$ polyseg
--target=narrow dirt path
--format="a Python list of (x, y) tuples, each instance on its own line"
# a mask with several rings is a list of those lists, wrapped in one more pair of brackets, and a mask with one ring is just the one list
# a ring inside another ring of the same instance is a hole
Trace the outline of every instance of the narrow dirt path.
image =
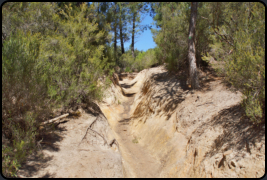
[[(119, 111), (114, 113), (118, 113), (119, 118), (114, 127), (114, 130), (118, 136), (117, 140), (119, 143), (123, 159), (128, 164), (127, 168), (131, 169), (129, 174), (125, 173), (126, 177), (149, 178), (155, 177), (159, 177), (159, 168), (161, 167), (161, 163), (154, 158), (147, 150), (138, 143), (138, 138), (131, 135), (130, 127), (129, 124), (131, 120), (129, 112), (130, 112), (130, 108), (134, 100), (134, 95), (127, 97), (126, 101), (123, 102), (120, 106)], [(124, 85), (126, 84), (127, 80), (124, 78)], [(135, 88), (137, 87), (132, 87)]]

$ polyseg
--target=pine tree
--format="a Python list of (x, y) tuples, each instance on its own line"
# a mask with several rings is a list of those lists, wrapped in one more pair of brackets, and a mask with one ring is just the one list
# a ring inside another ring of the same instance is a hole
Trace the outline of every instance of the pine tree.
[(148, 12), (147, 5), (146, 3), (134, 2), (130, 3), (129, 4), (128, 2), (129, 12), (131, 16), (129, 16), (129, 21), (132, 25), (131, 34), (131, 49), (132, 57), (135, 58), (134, 50), (135, 38), (138, 32), (145, 30), (144, 29), (144, 27), (142, 27), (138, 24), (141, 22), (141, 14)]
[(198, 77), (196, 63), (196, 58), (195, 41), (194, 43), (195, 37), (195, 31), (197, 16), (197, 2), (192, 2), (191, 11), (190, 21), (189, 30), (188, 50), (189, 70), (189, 73), (191, 85), (193, 89), (197, 89), (200, 87)]
[(126, 17), (126, 7), (125, 9), (126, 3), (122, 3), (120, 2), (118, 3), (119, 7), (119, 31), (120, 35), (121, 49), (122, 54), (126, 53), (125, 52), (124, 46), (124, 42), (128, 39), (126, 39), (127, 35), (125, 31), (127, 30), (127, 27), (124, 26), (127, 26)]

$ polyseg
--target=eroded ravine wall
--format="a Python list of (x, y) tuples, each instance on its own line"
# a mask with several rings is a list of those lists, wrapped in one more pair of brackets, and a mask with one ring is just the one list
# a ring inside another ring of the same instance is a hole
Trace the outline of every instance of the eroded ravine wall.
[[(228, 90), (219, 80), (209, 80), (204, 91), (193, 91), (186, 88), (186, 83), (178, 78), (171, 76), (161, 67), (146, 70), (136, 76), (131, 82), (137, 81), (134, 90), (115, 87), (119, 89), (115, 94), (116, 98), (122, 101), (128, 100), (121, 96), (120, 91), (135, 91), (136, 95), (130, 112), (132, 117), (131, 126), (132, 133), (138, 138), (139, 143), (161, 162), (162, 168), (161, 167), (160, 177), (262, 177), (265, 172), (265, 129), (256, 129), (252, 127), (248, 120), (243, 118), (240, 109), (241, 93)], [(111, 114), (108, 121), (117, 121)]]
[(265, 171), (265, 130), (252, 128), (250, 123), (242, 119), (240, 112), (241, 93), (229, 91), (219, 80), (208, 83), (209, 90), (204, 91), (200, 91), (193, 93), (186, 88), (185, 83), (163, 73), (147, 77), (140, 91), (136, 96), (135, 103), (132, 108), (132, 116), (135, 117), (132, 121), (132, 129), (135, 135), (140, 138), (140, 143), (144, 146), (157, 158), (162, 162), (162, 168), (161, 177), (260, 177), (264, 175)]

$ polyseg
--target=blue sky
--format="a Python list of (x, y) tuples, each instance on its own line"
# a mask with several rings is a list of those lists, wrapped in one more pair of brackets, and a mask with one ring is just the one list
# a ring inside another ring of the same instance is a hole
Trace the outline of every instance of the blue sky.
[[(148, 29), (141, 33), (141, 35), (134, 41), (137, 41), (134, 46), (135, 46), (135, 49), (141, 50), (145, 51), (151, 48), (152, 48), (156, 47), (156, 43), (153, 40), (153, 36), (150, 29)], [(143, 25), (147, 24), (152, 25), (151, 23), (153, 22), (153, 18), (147, 14), (144, 19), (141, 23), (141, 25)], [(131, 38), (129, 41), (124, 44), (125, 49), (126, 51), (129, 47), (131, 43)], [(155, 28), (155, 26), (151, 26), (154, 28)]]
[[(151, 48), (152, 48), (156, 47), (156, 43), (153, 40), (153, 36), (150, 29), (148, 29), (141, 33), (141, 35), (137, 38), (135, 38), (135, 42), (134, 47), (136, 49), (145, 51)], [(152, 25), (153, 19), (148, 13), (145, 16), (144, 20), (141, 23), (141, 25)], [(131, 42), (131, 37), (129, 41), (124, 43), (124, 46), (125, 50), (129, 49)], [(120, 41), (119, 38), (117, 44), (120, 45)], [(155, 26), (151, 26), (154, 28), (155, 28)], [(90, 4), (91, 4), (91, 2), (87, 3)]]

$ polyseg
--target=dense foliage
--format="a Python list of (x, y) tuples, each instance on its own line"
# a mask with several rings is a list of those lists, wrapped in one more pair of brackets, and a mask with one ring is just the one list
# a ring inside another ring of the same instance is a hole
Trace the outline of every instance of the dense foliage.
[[(108, 83), (109, 79), (101, 80), (102, 77), (111, 75), (112, 70), (109, 66), (113, 64), (107, 62), (108, 58), (104, 56), (105, 40), (112, 38), (103, 30), (99, 30), (98, 26), (93, 17), (94, 6), (87, 7), (84, 3), (79, 10), (72, 11), (71, 5), (66, 5), (64, 11), (59, 9), (55, 4), (47, 3), (7, 3), (3, 9), (3, 28), (6, 28), (6, 38), (3, 43), (2, 52), (2, 123), (3, 135), (13, 143), (2, 148), (3, 156), (3, 171), (4, 175), (9, 176), (15, 175), (15, 171), (19, 165), (24, 159), (35, 147), (35, 138), (39, 133), (38, 128), (41, 122), (50, 118), (52, 108), (63, 106), (65, 107), (72, 106), (80, 102), (90, 103), (96, 100), (101, 100), (103, 89)], [(47, 28), (43, 28), (43, 24), (47, 24)]]
[(159, 62), (164, 63), (162, 62), (167, 62), (167, 68), (171, 71), (176, 71), (179, 69), (183, 69), (185, 66), (187, 54), (188, 41), (187, 38), (188, 37), (189, 19), (188, 17), (189, 13), (188, 9), (190, 3), (179, 3), (172, 2), (168, 3), (156, 3), (151, 5), (155, 10), (156, 14), (154, 18), (156, 25), (161, 29), (152, 29), (154, 36), (154, 40), (158, 46), (158, 49), (156, 54)]
[(205, 60), (209, 60), (213, 58), (224, 64), (219, 70), (223, 72), (228, 80), (236, 87), (243, 92), (244, 96), (243, 104), (247, 115), (255, 122), (258, 123), (262, 121), (265, 109), (265, 8), (263, 4), (259, 3), (239, 3), (210, 3), (210, 6), (213, 13), (211, 13), (214, 17), (214, 23), (211, 23), (215, 33), (209, 35), (209, 39), (211, 42), (209, 45), (210, 49), (203, 58)]
[[(257, 123), (261, 122), (265, 113), (265, 6), (261, 3), (247, 2), (225, 3), (227, 2), (206, 3), (200, 2), (198, 6), (198, 11), (196, 29), (196, 35), (195, 39), (196, 49), (197, 67), (200, 68), (207, 63), (211, 65), (218, 71), (218, 75), (222, 75), (237, 88), (242, 91), (244, 95), (244, 99), (243, 103), (247, 116)], [(158, 61), (167, 63), (167, 68), (171, 71), (177, 71), (187, 69), (187, 49), (190, 9), (191, 4), (189, 2), (181, 3), (168, 2), (170, 3), (152, 3), (152, 15), (159, 29), (153, 29), (154, 39), (159, 48), (156, 54)]]
[(135, 58), (132, 57), (132, 54), (130, 50), (126, 51), (126, 53), (122, 54), (122, 55), (119, 60), (119, 62), (122, 68), (127, 72), (138, 72), (144, 69), (149, 68), (153, 65), (158, 63), (156, 58), (155, 57), (155, 49), (149, 49), (146, 51), (138, 51), (137, 48), (134, 52), (134, 53)]

